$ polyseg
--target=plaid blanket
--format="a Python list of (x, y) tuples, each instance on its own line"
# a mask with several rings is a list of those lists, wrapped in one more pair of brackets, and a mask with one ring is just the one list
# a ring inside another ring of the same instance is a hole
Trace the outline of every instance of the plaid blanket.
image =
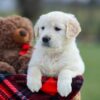
[[(27, 88), (26, 83), (26, 76), (25, 74), (21, 75), (17, 74), (19, 75), (4, 74), (0, 73), (0, 100), (72, 100), (72, 99), (79, 91), (82, 85), (83, 81), (83, 77), (81, 76), (77, 76), (77, 77), (73, 79), (72, 86), (72, 91), (71, 93), (68, 97), (64, 98), (66, 97), (61, 97), (57, 92), (57, 94), (53, 96), (45, 93), (42, 91), (37, 92), (39, 93), (33, 93)], [(45, 82), (47, 78), (44, 77), (43, 80), (43, 82)]]

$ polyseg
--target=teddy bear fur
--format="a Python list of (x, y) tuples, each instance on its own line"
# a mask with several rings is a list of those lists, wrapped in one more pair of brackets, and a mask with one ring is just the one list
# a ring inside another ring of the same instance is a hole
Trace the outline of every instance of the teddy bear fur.
[[(29, 61), (31, 56), (32, 50), (33, 31), (33, 27), (31, 21), (28, 19), (24, 17), (18, 16), (11, 16), (7, 17), (4, 17), (6, 18), (0, 17), (0, 72), (6, 72), (15, 74), (18, 73), (24, 73), (27, 68), (28, 61)], [(21, 55), (20, 54), (21, 49), (22, 51), (22, 46), (25, 44), (29, 45), (29, 48), (25, 54)]]

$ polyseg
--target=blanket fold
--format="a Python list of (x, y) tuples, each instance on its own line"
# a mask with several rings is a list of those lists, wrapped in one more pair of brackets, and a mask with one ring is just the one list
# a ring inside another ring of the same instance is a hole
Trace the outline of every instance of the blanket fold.
[[(73, 77), (72, 87), (72, 91), (69, 95), (69, 96), (65, 98), (66, 97), (61, 97), (57, 92), (55, 95), (51, 95), (42, 91), (42, 89), (37, 93), (33, 93), (27, 88), (26, 83), (26, 75), (24, 74), (13, 75), (9, 74), (4, 74), (0, 73), (0, 100), (72, 100), (74, 96), (78, 93), (82, 86), (83, 82), (83, 78), (82, 76), (78, 76), (74, 78)], [(44, 85), (45, 81), (47, 81), (48, 79), (48, 78), (44, 77), (42, 79)]]

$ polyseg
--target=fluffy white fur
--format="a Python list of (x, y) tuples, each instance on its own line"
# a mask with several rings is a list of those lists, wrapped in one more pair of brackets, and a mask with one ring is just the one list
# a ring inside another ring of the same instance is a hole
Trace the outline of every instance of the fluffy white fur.
[[(78, 75), (82, 75), (84, 72), (84, 64), (80, 56), (80, 54), (75, 42), (76, 36), (80, 33), (81, 29), (79, 23), (75, 17), (74, 15), (57, 11), (56, 11), (40, 16), (40, 17), (35, 26), (35, 35), (39, 37), (38, 38), (36, 44), (35, 49), (33, 52), (32, 57), (30, 61), (28, 70), (27, 79), (27, 85), (29, 89), (33, 92), (38, 92), (42, 85), (41, 81), (41, 77), (44, 76), (51, 76), (55, 77), (58, 76), (58, 80), (57, 87), (59, 94), (66, 97), (72, 90), (71, 84), (72, 82), (72, 78)], [(43, 43), (42, 38), (44, 37), (47, 36), (51, 38), (49, 45), (49, 47), (43, 45)]]

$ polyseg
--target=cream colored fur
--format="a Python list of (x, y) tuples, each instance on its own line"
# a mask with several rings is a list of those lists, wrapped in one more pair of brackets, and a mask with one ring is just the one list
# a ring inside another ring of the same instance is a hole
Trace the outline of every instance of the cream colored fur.
[[(78, 49), (75, 41), (78, 34), (80, 33), (81, 29), (79, 22), (77, 20), (74, 15), (57, 11), (56, 11), (40, 16), (40, 17), (35, 26), (35, 35), (38, 36), (37, 43), (36, 41), (35, 49), (33, 52), (32, 57), (30, 61), (28, 70), (27, 79), (27, 85), (29, 89), (33, 92), (38, 92), (42, 85), (41, 81), (41, 77), (44, 76), (49, 76), (58, 77), (57, 89), (59, 94), (66, 97), (72, 90), (71, 84), (72, 82), (72, 78), (78, 75), (82, 75), (84, 72), (84, 64), (82, 60)], [(51, 38), (49, 47), (44, 46), (42, 42), (42, 38), (45, 36), (47, 36)], [(54, 28), (58, 28), (60, 29), (59, 31)]]

